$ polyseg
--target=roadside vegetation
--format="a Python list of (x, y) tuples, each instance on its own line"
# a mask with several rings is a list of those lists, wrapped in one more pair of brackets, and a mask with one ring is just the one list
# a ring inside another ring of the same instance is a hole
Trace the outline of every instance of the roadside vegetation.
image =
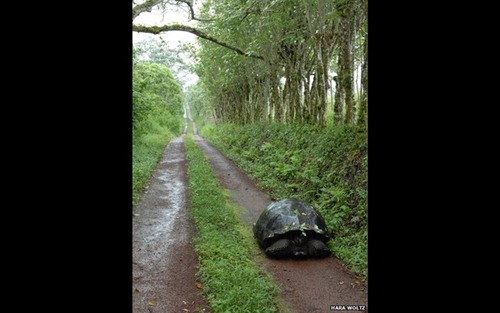
[(134, 53), (133, 68), (133, 152), (133, 158), (132, 162), (133, 168), (132, 184), (133, 184), (132, 202), (135, 206), (138, 201), (167, 144), (182, 132), (183, 121), (182, 116), (182, 93), (180, 85), (173, 76), (168, 67), (163, 65), (151, 62), (137, 61)]
[(274, 199), (289, 197), (296, 197), (310, 202), (324, 215), (328, 228), (334, 232), (334, 238), (329, 243), (331, 250), (351, 270), (363, 278), (367, 278), (367, 248), (368, 234), (367, 179), (368, 166), (367, 147), (367, 131), (361, 131), (355, 126), (345, 124), (325, 127), (295, 123), (288, 124), (278, 123), (256, 123), (243, 126), (227, 123), (214, 125), (208, 124), (201, 128), (200, 134), (236, 162), (258, 182), (259, 186), (271, 194)]
[(272, 280), (269, 275), (256, 265), (252, 257), (255, 247), (250, 233), (242, 224), (237, 215), (236, 208), (228, 204), (227, 197), (223, 192), (218, 180), (214, 176), (212, 169), (203, 153), (193, 139), (191, 126), (185, 141), (186, 157), (188, 161), (189, 195), (191, 210), (197, 229), (197, 233), (193, 241), (200, 263), (199, 272), (206, 298), (215, 312), (279, 312), (279, 305), (275, 302), (280, 289)]
[[(186, 91), (186, 97), (197, 122), (202, 117), (207, 125), (198, 124), (200, 134), (235, 161), (275, 198), (296, 197), (309, 201), (322, 212), (335, 236), (330, 243), (331, 250), (352, 271), (367, 279), (368, 205), (367, 201), (368, 149), (368, 0), (298, 1), (241, 1), (233, 0), (221, 1), (205, 0), (200, 7), (195, 7), (188, 1), (171, 2), (162, 0), (136, 4), (133, 8), (133, 19), (157, 5), (163, 8), (175, 5), (190, 7), (188, 18), (198, 22), (196, 28), (167, 21), (161, 27), (133, 24), (133, 31), (157, 34), (170, 31), (191, 32), (200, 38), (197, 48), (185, 49), (194, 58), (193, 69), (200, 79)], [(152, 60), (156, 54), (150, 54)]]

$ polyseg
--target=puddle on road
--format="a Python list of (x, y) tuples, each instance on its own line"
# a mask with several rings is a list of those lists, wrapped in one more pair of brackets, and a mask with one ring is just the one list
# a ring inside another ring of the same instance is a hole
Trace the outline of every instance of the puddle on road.
[[(152, 236), (148, 236), (148, 240), (154, 240), (150, 237), (157, 237), (161, 236), (164, 244), (167, 248), (174, 240), (178, 241), (178, 238), (173, 238), (171, 234), (174, 226), (174, 222), (179, 214), (181, 208), (185, 206), (185, 200), (186, 188), (179, 176), (178, 171), (166, 170), (163, 174), (158, 177), (163, 183), (163, 192), (160, 198), (169, 202), (169, 206), (158, 210), (161, 211), (162, 216), (161, 218), (162, 222), (158, 224), (153, 232)], [(174, 159), (176, 160), (168, 160), (163, 163), (173, 163), (177, 160), (177, 164), (184, 159)]]
[[(186, 205), (186, 197), (187, 187), (183, 180), (184, 164), (185, 160), (183, 150), (184, 134), (171, 141), (164, 154), (161, 160), (158, 168), (154, 174), (148, 192), (137, 206), (136, 211), (139, 211), (139, 215), (135, 220), (135, 229), (134, 233), (136, 250), (141, 248), (141, 252), (135, 256), (140, 259), (149, 257), (153, 264), (161, 259), (163, 264), (168, 258), (169, 249), (173, 242), (183, 242), (187, 236), (180, 231), (174, 231), (175, 227), (176, 221), (182, 222), (184, 212), (181, 211)], [(148, 227), (140, 227), (141, 224)]]
[(160, 164), (165, 164), (176, 163), (180, 162), (184, 160), (183, 158), (177, 158), (175, 159), (166, 159), (161, 161)]
[(151, 177), (148, 191), (142, 195), (140, 202), (134, 207), (133, 228), (133, 313), (158, 312), (199, 312), (198, 308), (208, 307), (195, 284), (197, 258), (190, 241), (194, 231), (191, 223), (187, 201), (187, 184), (186, 161), (184, 153), (184, 140), (187, 129), (187, 123), (184, 128), (184, 134), (172, 140), (166, 148), (156, 170)]

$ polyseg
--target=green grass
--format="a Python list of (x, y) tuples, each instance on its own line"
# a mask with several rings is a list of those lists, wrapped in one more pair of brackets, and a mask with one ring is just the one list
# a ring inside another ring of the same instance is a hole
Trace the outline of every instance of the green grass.
[(132, 179), (132, 204), (135, 205), (139, 201), (140, 196), (143, 192), (165, 149), (168, 144), (172, 139), (180, 134), (182, 130), (181, 117), (173, 117), (167, 112), (161, 115), (152, 116), (141, 124), (140, 131), (136, 131), (133, 138)]
[(236, 208), (230, 205), (205, 156), (193, 139), (190, 126), (190, 131), (185, 140), (186, 156), (188, 161), (189, 195), (191, 210), (197, 229), (197, 233), (193, 242), (200, 261), (200, 267), (199, 272), (206, 297), (215, 313), (220, 312), (280, 312), (278, 302), (279, 287), (273, 283), (272, 278), (253, 261), (252, 256), (256, 249), (248, 229), (244, 227), (238, 217)]

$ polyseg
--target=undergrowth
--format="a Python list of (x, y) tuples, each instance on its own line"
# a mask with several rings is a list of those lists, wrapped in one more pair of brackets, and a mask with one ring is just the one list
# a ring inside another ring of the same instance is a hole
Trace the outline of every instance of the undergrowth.
[(182, 122), (181, 117), (175, 117), (167, 112), (163, 112), (149, 117), (147, 120), (141, 122), (137, 130), (135, 130), (133, 135), (132, 166), (132, 201), (133, 205), (137, 204), (141, 195), (144, 190), (166, 147), (171, 140), (182, 132)]
[(290, 197), (300, 198), (313, 204), (324, 216), (329, 228), (334, 234), (334, 238), (328, 244), (333, 252), (349, 269), (363, 278), (367, 279), (368, 210), (367, 193), (368, 154), (367, 133), (352, 126), (330, 126), (322, 128), (312, 125), (272, 123), (258, 123), (242, 126), (231, 124), (205, 125), (199, 130), (201, 135), (222, 151), (225, 155), (233, 160), (256, 180), (261, 188), (267, 191), (275, 200)]
[(228, 204), (227, 197), (222, 191), (221, 187), (203, 153), (194, 141), (190, 126), (190, 130), (185, 140), (186, 156), (188, 162), (189, 194), (191, 210), (197, 229), (197, 233), (193, 240), (194, 246), (200, 261), (199, 273), (207, 299), (215, 312), (278, 312), (277, 305), (275, 299), (279, 292), (278, 286), (273, 283), (269, 275), (255, 264), (251, 255), (253, 247), (249, 238), (236, 213), (235, 208)]

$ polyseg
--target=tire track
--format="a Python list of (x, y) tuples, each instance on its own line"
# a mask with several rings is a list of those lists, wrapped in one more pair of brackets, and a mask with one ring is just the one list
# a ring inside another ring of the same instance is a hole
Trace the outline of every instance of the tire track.
[(198, 259), (191, 242), (194, 232), (194, 224), (189, 213), (186, 165), (184, 142), (187, 126), (187, 121), (183, 134), (169, 142), (145, 192), (140, 201), (133, 209), (134, 213), (133, 222), (133, 291), (133, 313), (192, 312), (196, 310), (200, 312), (210, 312), (209, 308), (201, 294), (201, 290), (196, 285), (197, 279), (196, 275), (198, 263)]

